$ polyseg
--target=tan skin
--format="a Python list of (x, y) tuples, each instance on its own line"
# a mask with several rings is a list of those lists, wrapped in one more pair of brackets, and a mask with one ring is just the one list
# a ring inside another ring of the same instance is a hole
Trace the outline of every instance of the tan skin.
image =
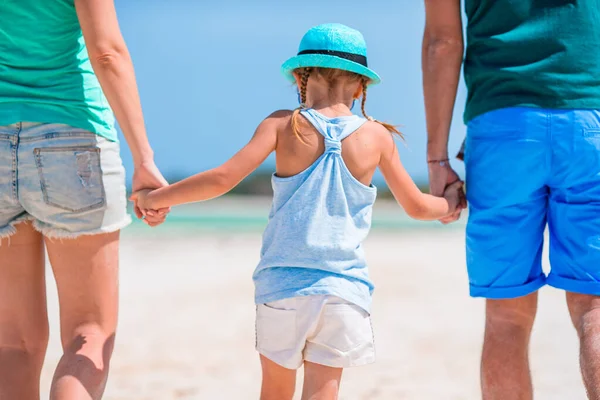
[(42, 236), (28, 223), (19, 225), (17, 233), (10, 238), (10, 247), (5, 239), (0, 247), (0, 399), (19, 399), (30, 400), (39, 399), (39, 381), (47, 345), (49, 328), (46, 307), (45, 271), (44, 266), (45, 256)]
[(118, 258), (119, 232), (73, 239), (53, 240), (45, 238), (28, 223), (18, 224), (17, 233), (0, 246), (0, 398), (31, 400), (39, 399), (39, 381), (48, 339), (48, 321), (46, 308), (44, 244), (48, 252), (59, 294), (61, 338), (64, 353), (55, 372), (50, 396), (50, 400), (100, 399), (106, 383), (116, 330), (118, 305)]
[[(283, 110), (274, 113), (262, 122), (248, 144), (229, 160), (217, 168), (198, 174), (167, 187), (153, 191), (144, 190), (134, 194), (133, 198), (142, 209), (154, 209), (215, 198), (226, 193), (252, 172), (275, 150), (276, 156), (276, 172), (278, 176), (285, 177), (296, 175), (314, 163), (324, 153), (324, 139), (303, 117), (299, 117), (302, 141), (294, 134), (291, 122), (293, 111)], [(417, 187), (401, 164), (392, 135), (378, 122), (368, 122), (342, 142), (342, 158), (353, 176), (365, 185), (370, 185), (376, 169), (380, 168), (390, 189), (397, 200), (410, 216), (418, 219), (433, 220), (454, 214), (460, 200), (461, 183), (457, 182), (447, 190), (444, 198), (423, 194)], [(353, 100), (362, 96), (362, 85), (359, 79), (340, 80), (333, 88), (321, 77), (315, 74), (308, 79), (306, 104), (329, 118), (353, 114), (350, 109)], [(342, 368), (336, 368), (305, 362), (305, 376), (302, 400), (321, 400), (337, 399), (342, 372)], [(284, 400), (293, 398), (297, 371), (287, 369), (261, 356), (263, 376), (261, 400)], [(296, 74), (297, 82), (300, 86), (300, 76)]]
[[(430, 193), (440, 197), (448, 185), (460, 179), (457, 173), (451, 168), (449, 163), (442, 165), (435, 160), (448, 160), (448, 138), (460, 75), (463, 56), (463, 44), (460, 0), (426, 0), (426, 25), (423, 39), (422, 58), (423, 82), (425, 101), (428, 140), (427, 149), (427, 157), (429, 169)], [(462, 209), (466, 208), (466, 201), (463, 197), (460, 207), (453, 215), (440, 220), (444, 223), (449, 223), (458, 220)]]
[[(448, 137), (464, 51), (460, 0), (425, 0), (426, 24), (423, 42), (423, 78), (428, 130), (428, 158), (433, 159), (448, 158)], [(482, 396), (484, 400), (533, 400), (533, 389), (529, 367), (529, 342), (537, 308), (537, 292), (517, 299), (497, 300), (487, 300), (484, 343), (482, 352), (481, 371)], [(600, 297), (567, 292), (566, 297), (572, 321), (580, 339), (580, 364), (589, 399), (600, 400), (600, 348), (597, 344), (600, 340)], [(430, 165), (431, 192), (438, 195), (448, 183), (458, 179), (457, 174), (449, 167)], [(455, 217), (444, 219), (451, 222)]]
[[(116, 330), (118, 310), (118, 268), (119, 232), (70, 239), (54, 240), (45, 238), (28, 223), (19, 223), (15, 235), (0, 242), (0, 399), (38, 400), (40, 375), (48, 340), (48, 321), (46, 307), (44, 247), (48, 253), (59, 293), (61, 338), (64, 353), (55, 372), (50, 395), (50, 400), (81, 400), (101, 398), (106, 384)], [(133, 180), (134, 189), (162, 187), (168, 185), (154, 164), (152, 151), (147, 138), (132, 63), (118, 26), (113, 0), (75, 0), (76, 9), (94, 70), (122, 129), (133, 155), (135, 170)], [(163, 222), (169, 209), (165, 208), (148, 214), (144, 220), (148, 225), (155, 226)], [(140, 210), (136, 208), (136, 213), (141, 216)]]

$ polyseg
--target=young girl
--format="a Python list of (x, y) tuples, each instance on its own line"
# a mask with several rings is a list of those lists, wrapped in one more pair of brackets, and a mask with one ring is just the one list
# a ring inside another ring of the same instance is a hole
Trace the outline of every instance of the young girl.
[[(373, 286), (369, 278), (362, 245), (370, 229), (372, 209), (377, 189), (370, 183), (378, 166), (393, 194), (411, 218), (434, 221), (453, 213), (459, 204), (460, 181), (450, 185), (443, 199), (421, 193), (402, 166), (391, 132), (398, 133), (395, 128), (367, 116), (365, 109), (368, 86), (380, 82), (378, 75), (367, 67), (365, 42), (360, 32), (338, 24), (327, 24), (311, 28), (301, 41), (299, 54), (286, 62), (282, 68), (284, 74), (298, 85), (301, 106), (297, 109), (276, 111), (262, 122), (247, 145), (223, 165), (159, 190), (138, 192), (132, 196), (142, 210), (155, 210), (185, 203), (212, 199), (228, 192), (253, 171), (275, 150), (276, 156), (276, 172), (272, 179), (274, 194), (273, 206), (264, 236), (260, 262), (254, 274), (256, 305), (256, 345), (262, 362), (263, 378), (261, 399), (285, 400), (293, 398), (297, 368), (305, 366), (303, 399), (336, 399), (343, 368), (374, 362), (374, 345), (369, 313)], [(352, 114), (351, 109), (355, 100), (361, 98), (363, 118)]]

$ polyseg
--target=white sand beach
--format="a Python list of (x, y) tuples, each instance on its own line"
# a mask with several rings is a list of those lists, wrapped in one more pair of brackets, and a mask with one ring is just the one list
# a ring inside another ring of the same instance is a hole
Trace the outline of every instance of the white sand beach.
[[(105, 400), (233, 399), (258, 399), (260, 376), (258, 357), (254, 349), (254, 311), (251, 275), (259, 254), (260, 231), (237, 232), (224, 230), (217, 232), (184, 231), (168, 226), (153, 230), (138, 226), (124, 232), (122, 250), (120, 327)], [(340, 399), (353, 400), (381, 399), (454, 400), (479, 399), (478, 369), (483, 323), (483, 301), (470, 299), (468, 295), (462, 228), (374, 230), (365, 246), (376, 288), (372, 315), (377, 349), (377, 362), (370, 366), (347, 370), (344, 374)], [(546, 287), (542, 292), (531, 352), (536, 398), (543, 400), (577, 400), (585, 398), (578, 371), (576, 336), (568, 317), (563, 293)], [(52, 371), (60, 355), (56, 294), (53, 281), (49, 278), (51, 341), (43, 374), (43, 398), (47, 398)]]

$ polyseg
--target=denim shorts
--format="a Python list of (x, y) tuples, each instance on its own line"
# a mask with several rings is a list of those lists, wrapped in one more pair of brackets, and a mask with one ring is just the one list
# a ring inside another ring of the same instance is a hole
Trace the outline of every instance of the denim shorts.
[(63, 238), (74, 238), (80, 235), (91, 235), (116, 231), (128, 225), (131, 221), (126, 208), (125, 172), (119, 153), (119, 144), (105, 139), (91, 132), (61, 124), (44, 124), (24, 122), (0, 127), (0, 238), (16, 233), (15, 224), (30, 219), (36, 229), (48, 237)]
[[(508, 108), (489, 112), (472, 120), (468, 126), (465, 154), (467, 178), (466, 186), (470, 209), (466, 235), (467, 263), (471, 296), (491, 298), (515, 298), (534, 292), (545, 284), (568, 291), (583, 294), (600, 295), (600, 110), (556, 110), (529, 108)], [(549, 248), (551, 271), (546, 278), (541, 263), (545, 227), (549, 230)]]

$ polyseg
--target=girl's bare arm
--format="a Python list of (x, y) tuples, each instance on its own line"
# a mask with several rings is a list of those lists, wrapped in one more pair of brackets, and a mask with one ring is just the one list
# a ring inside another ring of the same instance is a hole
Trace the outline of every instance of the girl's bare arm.
[(259, 126), (249, 143), (230, 159), (219, 167), (200, 173), (167, 187), (150, 192), (147, 196), (143, 195), (141, 199), (140, 207), (147, 209), (157, 209), (181, 204), (206, 200), (221, 196), (232, 189), (251, 173), (256, 170), (275, 149), (277, 142), (277, 132), (284, 116), (289, 116), (289, 112), (276, 112), (263, 121)]
[(446, 197), (437, 197), (427, 194), (421, 192), (407, 172), (401, 163), (397, 148), (391, 135), (382, 127), (382, 131), (377, 133), (381, 136), (381, 156), (379, 166), (384, 178), (394, 197), (410, 217), (421, 220), (437, 220), (452, 213), (458, 203), (458, 195), (451, 190)]

